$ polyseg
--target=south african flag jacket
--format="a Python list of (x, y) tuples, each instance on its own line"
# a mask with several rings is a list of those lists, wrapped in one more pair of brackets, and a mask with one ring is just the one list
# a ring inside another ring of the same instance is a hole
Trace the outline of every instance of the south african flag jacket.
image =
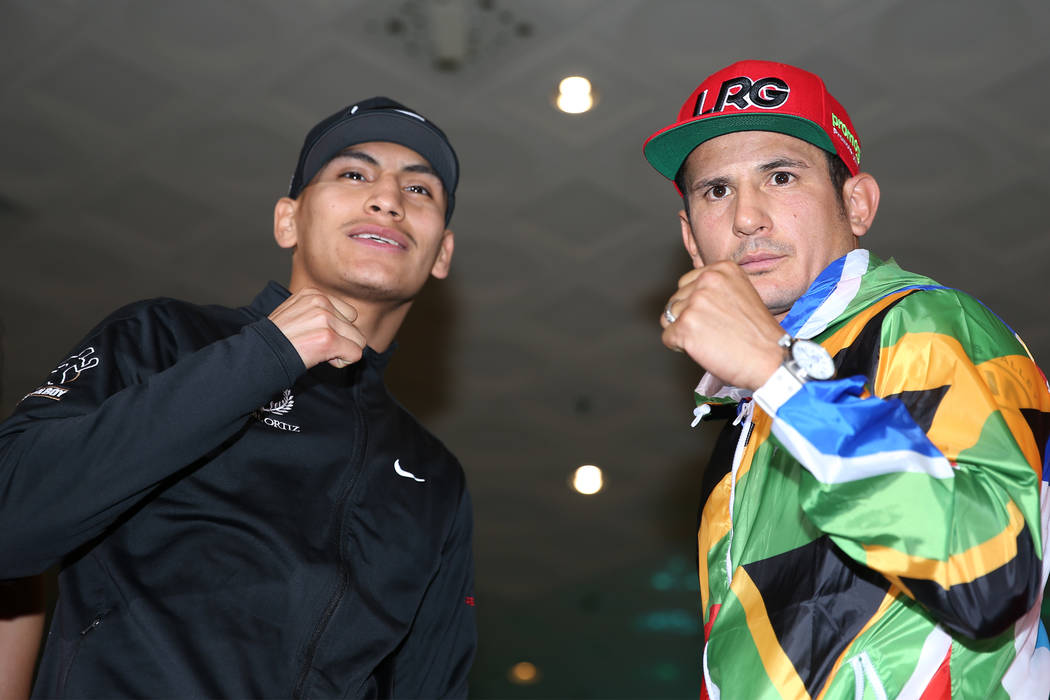
[(865, 250), (856, 250), (829, 265), (781, 323), (788, 334), (819, 341), (834, 357), (837, 378), (792, 389), (769, 382), (747, 398), (708, 375), (697, 388), (697, 416), (736, 409), (736, 420), (723, 431), (708, 469), (698, 537), (700, 590), (705, 630), (704, 691), (710, 698), (1046, 698), (1050, 689), (1050, 646), (1039, 619), (1048, 524), (1047, 445), (1050, 403), (1046, 380), (1019, 339), (997, 316), (971, 297), (878, 259)]

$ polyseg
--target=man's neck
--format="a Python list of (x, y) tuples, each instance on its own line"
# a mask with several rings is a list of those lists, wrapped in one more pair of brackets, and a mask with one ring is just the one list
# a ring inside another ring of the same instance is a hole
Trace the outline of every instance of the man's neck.
[[(406, 317), (412, 303), (411, 300), (400, 302), (370, 300), (352, 296), (343, 292), (319, 286), (320, 291), (329, 296), (337, 298), (354, 308), (358, 315), (352, 323), (364, 336), (368, 346), (377, 352), (383, 352), (389, 348)], [(293, 294), (307, 286), (315, 286), (296, 281), (294, 274), (288, 285), (289, 291)]]
[(353, 323), (365, 336), (368, 346), (378, 352), (384, 352), (389, 348), (406, 317), (411, 305), (411, 300), (399, 304), (366, 302), (345, 298), (344, 300), (358, 311), (358, 317)]

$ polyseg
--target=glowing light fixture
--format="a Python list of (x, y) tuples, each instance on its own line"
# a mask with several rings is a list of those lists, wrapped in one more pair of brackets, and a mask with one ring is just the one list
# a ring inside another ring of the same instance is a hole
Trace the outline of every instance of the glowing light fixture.
[(559, 93), (556, 99), (556, 105), (561, 111), (572, 114), (582, 113), (591, 109), (594, 103), (594, 98), (590, 81), (586, 78), (581, 76), (570, 76), (563, 79), (559, 85)]
[(603, 476), (602, 471), (599, 467), (592, 465), (584, 465), (576, 469), (572, 482), (573, 488), (583, 495), (592, 495), (598, 493), (603, 487)]
[(513, 683), (522, 685), (526, 685), (534, 683), (538, 681), (540, 676), (538, 668), (533, 664), (526, 661), (522, 661), (512, 666), (508, 673), (509, 680)]

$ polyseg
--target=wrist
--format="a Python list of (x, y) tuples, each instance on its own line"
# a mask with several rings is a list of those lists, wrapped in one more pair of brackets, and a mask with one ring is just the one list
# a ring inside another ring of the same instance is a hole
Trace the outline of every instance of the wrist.
[(748, 387), (753, 391), (767, 383), (782, 366), (785, 359), (785, 351), (777, 345), (773, 345), (768, 351), (764, 353), (760, 361), (754, 363), (755, 368), (760, 368), (760, 371), (756, 371), (755, 376), (754, 386)]
[(766, 382), (753, 392), (753, 400), (767, 415), (774, 416), (782, 405), (797, 393), (804, 384), (782, 364), (773, 373)]
[(835, 371), (835, 365), (828, 351), (818, 343), (805, 339), (794, 338), (786, 332), (778, 341), (778, 346), (783, 349), (784, 357), (781, 366), (798, 380), (800, 385), (812, 381), (828, 380), (834, 377)]

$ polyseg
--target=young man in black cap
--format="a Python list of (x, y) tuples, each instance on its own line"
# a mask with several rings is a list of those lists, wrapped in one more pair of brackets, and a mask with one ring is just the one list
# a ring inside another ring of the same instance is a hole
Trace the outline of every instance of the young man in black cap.
[(644, 149), (650, 164), (675, 183), (686, 204), (679, 217), (683, 242), (694, 264), (664, 308), (663, 341), (708, 370), (697, 389), (696, 417), (730, 417), (706, 470), (699, 533), (699, 579), (704, 623), (703, 688), (710, 698), (1044, 698), (1050, 683), (1050, 647), (1039, 619), (1049, 515), (1039, 504), (1050, 495), (1046, 481), (1050, 394), (1044, 377), (1018, 338), (1002, 321), (972, 297), (901, 269), (858, 246), (877, 213), (879, 189), (872, 175), (860, 171), (861, 144), (849, 117), (818, 76), (786, 64), (743, 60), (706, 78), (683, 105), (676, 122), (650, 137)]
[(140, 697), (463, 697), (475, 645), (471, 508), (462, 469), (451, 454), (386, 393), (382, 377), (395, 334), (428, 276), (446, 277), (454, 246), (450, 230), (459, 161), (442, 131), (419, 114), (387, 98), (371, 98), (319, 122), (306, 137), (289, 191), (274, 207), (274, 237), (293, 253), (289, 288), (270, 282), (248, 307), (234, 309), (158, 299), (131, 304), (99, 323), (0, 428), (0, 579), (34, 575), (59, 562), (59, 598), (34, 692), (37, 696)]

